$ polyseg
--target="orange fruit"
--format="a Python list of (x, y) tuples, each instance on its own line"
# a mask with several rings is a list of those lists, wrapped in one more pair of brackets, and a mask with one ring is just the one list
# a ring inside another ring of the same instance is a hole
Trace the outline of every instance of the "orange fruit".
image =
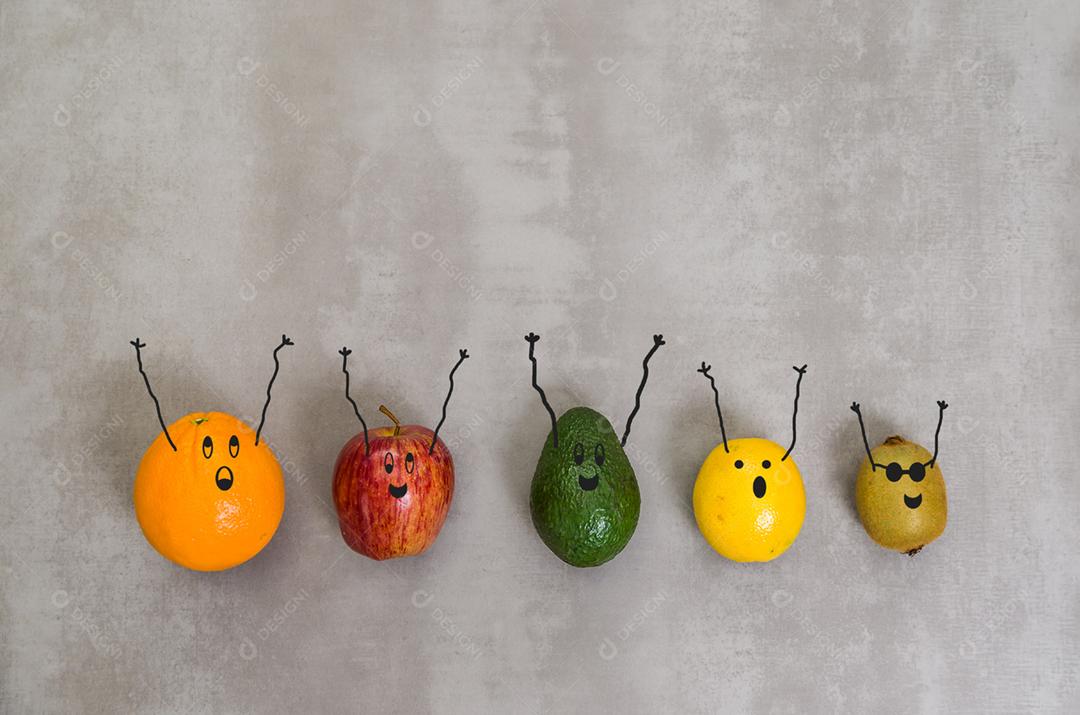
[(227, 569), (251, 559), (270, 541), (278, 526), (284, 510), (285, 492), (280, 465), (264, 439), (256, 446), (256, 432), (241, 421), (225, 412), (190, 413), (168, 427), (176, 447), (174, 452), (164, 433), (160, 433), (143, 456), (135, 478), (133, 499), (137, 519), (147, 540), (162, 556), (179, 565), (198, 571), (214, 571)]

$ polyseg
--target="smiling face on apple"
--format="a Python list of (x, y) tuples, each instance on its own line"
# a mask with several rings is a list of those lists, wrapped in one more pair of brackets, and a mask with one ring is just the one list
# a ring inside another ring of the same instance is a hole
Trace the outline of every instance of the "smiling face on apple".
[(364, 434), (358, 434), (347, 443), (339, 455), (334, 471), (333, 496), (342, 534), (347, 544), (360, 553), (377, 560), (416, 555), (423, 552), (435, 541), (449, 511), (454, 487), (454, 467), (450, 452), (430, 429), (415, 425), (372, 429), (369, 447), (365, 447)]
[(442, 416), (434, 431), (418, 425), (401, 425), (392, 412), (383, 405), (378, 409), (393, 422), (393, 426), (369, 430), (357, 404), (349, 393), (348, 348), (342, 348), (342, 370), (345, 376), (345, 393), (363, 429), (346, 444), (339, 455), (334, 469), (333, 498), (343, 538), (351, 548), (375, 560), (380, 560), (421, 554), (436, 540), (448, 513), (454, 490), (454, 465), (449, 449), (438, 437), (454, 387), (454, 372), (469, 356), (466, 350), (459, 350), (459, 359), (450, 372), (448, 393), (443, 404)]

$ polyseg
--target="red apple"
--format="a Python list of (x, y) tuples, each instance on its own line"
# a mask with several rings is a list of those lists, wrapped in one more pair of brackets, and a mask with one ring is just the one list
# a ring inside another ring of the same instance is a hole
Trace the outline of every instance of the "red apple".
[(339, 455), (334, 469), (333, 496), (342, 534), (347, 544), (360, 553), (377, 560), (416, 555), (425, 551), (435, 540), (447, 516), (454, 490), (454, 469), (452, 457), (447, 447), (430, 429), (417, 425), (397, 426), (397, 421), (386, 409), (381, 407), (396, 425), (370, 430), (370, 446), (366, 448), (364, 432), (357, 434), (345, 446)]

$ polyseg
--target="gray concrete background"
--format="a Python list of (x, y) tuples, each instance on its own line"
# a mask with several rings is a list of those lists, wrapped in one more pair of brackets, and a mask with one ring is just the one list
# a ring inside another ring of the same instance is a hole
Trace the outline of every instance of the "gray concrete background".
[[(1076, 458), (1078, 407), (1080, 5), (1062, 2), (614, 3), (483, 2), (228, 4), (5, 2), (0, 6), (0, 193), (4, 495), (0, 502), (0, 701), (4, 711), (248, 711), (997, 712), (1078, 710), (1080, 620)], [(254, 561), (224, 574), (191, 574), (165, 562), (142, 540), (129, 499), (137, 462), (158, 429), (128, 341), (137, 335), (168, 419), (205, 408), (257, 415), (278, 335), (291, 334), (265, 432), (287, 468), (287, 512), (275, 539)], [(331, 464), (357, 426), (343, 395), (337, 348), (355, 349), (355, 394), (373, 423), (383, 401), (407, 422), (434, 423), (457, 347), (469, 347), (444, 433), (457, 459), (459, 490), (439, 542), (426, 556), (381, 565), (346, 550), (328, 505)], [(666, 334), (630, 443), (644, 498), (640, 528), (626, 552), (600, 569), (565, 567), (539, 541), (528, 518), (527, 489), (548, 421), (528, 383), (526, 331), (539, 331), (542, 379), (558, 411), (588, 403), (624, 425), (652, 332)], [(796, 456), (808, 490), (808, 520), (794, 548), (770, 565), (735, 565), (712, 553), (696, 530), (688, 501), (696, 470), (718, 437), (707, 386), (694, 370), (702, 358), (714, 364), (730, 434), (788, 440), (794, 364), (808, 363)], [(943, 537), (913, 560), (877, 548), (853, 513), (853, 479), (863, 453), (849, 402), (860, 400), (875, 444), (894, 432), (931, 443), (938, 399), (948, 399), (940, 459), (948, 483), (951, 519)]]

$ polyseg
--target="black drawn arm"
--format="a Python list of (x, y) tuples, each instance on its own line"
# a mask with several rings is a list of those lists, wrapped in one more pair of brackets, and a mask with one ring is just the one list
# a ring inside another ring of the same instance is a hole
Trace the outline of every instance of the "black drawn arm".
[(366, 423), (363, 418), (355, 401), (351, 398), (349, 390), (350, 378), (347, 368), (347, 358), (353, 352), (344, 346), (338, 353), (343, 357), (342, 369), (345, 376), (345, 392), (347, 400), (352, 406), (357, 417), (363, 428), (365, 447), (365, 456), (370, 456), (370, 451), (368, 429)]
[(148, 391), (154, 403), (159, 422), (169, 444), (175, 453), (177, 449), (170, 436), (162, 416), (158, 399), (152, 391), (148, 377), (144, 370), (141, 358), (141, 348), (147, 345), (140, 342), (139, 338), (129, 342), (135, 347), (139, 371), (142, 375)]
[(859, 403), (853, 402), (850, 408), (858, 417), (861, 431), (862, 439), (867, 456), (872, 466), (872, 471), (876, 471), (877, 467), (882, 465), (876, 464), (873, 458), (869, 446)]
[(433, 451), (437, 441), (438, 433), (446, 418), (446, 410), (451, 397), (454, 385), (453, 378), (455, 372), (465, 359), (470, 357), (467, 352), (466, 348), (459, 350), (459, 359), (450, 372), (449, 379), (450, 384), (448, 392), (442, 408), (442, 415), (440, 420), (434, 431), (433, 438), (429, 450), (430, 455)]
[(529, 359), (532, 364), (532, 385), (539, 394), (544, 407), (548, 413), (551, 421), (553, 438), (553, 446), (558, 448), (558, 440), (557, 423), (554, 411), (550, 405), (543, 389), (538, 385), (537, 378), (537, 361), (534, 355), (534, 350), (535, 344), (541, 337), (531, 332), (524, 338), (529, 344)]
[(274, 371), (268, 385), (266, 395), (266, 400), (263, 407), (261, 417), (256, 436), (255, 444), (257, 447), (261, 435), (261, 431), (265, 422), (266, 413), (271, 399), (271, 389), (279, 370), (279, 364), (277, 354), (283, 347), (295, 345), (285, 334), (282, 334), (282, 341), (273, 352), (273, 357), (275, 365)]
[(653, 335), (654, 344), (643, 360), (643, 377), (635, 396), (635, 405), (628, 418), (624, 434), (621, 440), (621, 445), (625, 447), (631, 428), (632, 422), (640, 407), (640, 398), (648, 378), (649, 373), (648, 368), (648, 363), (650, 359), (660, 346), (666, 344), (662, 335)]
[(939, 408), (939, 419), (935, 434), (935, 446), (933, 455), (927, 466), (932, 468), (936, 461), (938, 453), (939, 441), (939, 435), (943, 420), (943, 414), (948, 405), (945, 401), (937, 401)]
[(697, 371), (703, 374), (709, 380), (714, 396), (714, 400), (722, 436), (725, 453), (729, 452), (723, 420), (719, 402), (719, 395), (713, 377), (709, 374), (710, 366), (703, 361), (700, 368)]
[(785, 461), (795, 446), (797, 434), (796, 428), (797, 426), (797, 413), (801, 382), (802, 378), (808, 366), (804, 364), (801, 368), (797, 367), (792, 367), (799, 375), (797, 381), (793, 412), (792, 425), (793, 434), (791, 444), (781, 459), (781, 461)]

